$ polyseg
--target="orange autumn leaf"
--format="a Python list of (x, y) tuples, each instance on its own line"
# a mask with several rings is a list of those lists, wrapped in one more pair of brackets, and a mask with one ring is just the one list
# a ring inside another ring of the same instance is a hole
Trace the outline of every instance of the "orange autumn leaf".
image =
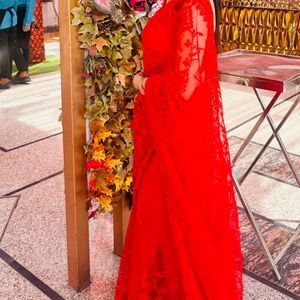
[(106, 180), (108, 184), (112, 184), (113, 183), (116, 176), (117, 175), (112, 174), (114, 173), (110, 173), (106, 176)]
[(104, 126), (104, 124), (102, 120), (96, 119), (98, 120), (96, 120), (92, 122), (91, 122), (90, 126), (90, 130), (95, 133), (96, 132), (101, 129), (103, 130)]
[(101, 193), (111, 198), (113, 194), (112, 190), (108, 188), (104, 188), (106, 189), (101, 189)]
[(109, 44), (107, 40), (101, 37), (100, 38), (93, 40), (92, 45), (95, 45), (98, 51), (101, 52), (101, 50), (102, 50), (104, 46), (109, 46)]

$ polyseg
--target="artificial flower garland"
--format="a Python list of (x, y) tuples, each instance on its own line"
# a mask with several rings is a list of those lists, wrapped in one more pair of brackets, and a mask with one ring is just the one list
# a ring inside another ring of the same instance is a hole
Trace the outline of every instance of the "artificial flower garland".
[[(131, 0), (130, 2), (118, 0), (113, 1), (113, 10), (109, 1), (89, 0), (78, 0), (78, 6), (72, 10), (73, 17), (72, 24), (78, 28), (78, 39), (81, 44), (81, 48), (86, 49), (85, 62), (83, 76), (85, 80), (86, 110), (85, 116), (89, 124), (89, 138), (85, 150), (89, 183), (89, 195), (88, 202), (90, 219), (100, 211), (112, 211), (115, 201), (115, 196), (124, 193), (132, 194), (132, 178), (131, 174), (132, 166), (133, 146), (132, 133), (130, 127), (133, 112), (134, 100), (137, 91), (133, 87), (132, 82), (134, 75), (142, 70), (141, 58), (142, 54), (141, 43), (139, 34), (146, 23), (148, 15), (156, 1), (147, 1)], [(144, 14), (138, 15), (142, 10)]]

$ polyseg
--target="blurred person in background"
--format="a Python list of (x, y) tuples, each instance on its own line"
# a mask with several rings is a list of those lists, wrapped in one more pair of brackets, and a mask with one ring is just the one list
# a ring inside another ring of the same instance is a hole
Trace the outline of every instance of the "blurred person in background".
[[(17, 0), (17, 42), (18, 46), (21, 50), (26, 64), (26, 70), (28, 74), (30, 55), (30, 44), (31, 28), (34, 21), (34, 12), (36, 4), (36, 0)], [(17, 75), (12, 79), (12, 83), (16, 84), (20, 84), (29, 83), (30, 79), (29, 75), (25, 76), (21, 76), (19, 68)], [(15, 62), (15, 57), (13, 54), (12, 58)]]
[(0, 89), (6, 89), (10, 88), (10, 81), (12, 70), (10, 60), (10, 55), (13, 54), (16, 65), (20, 73), (20, 76), (24, 77), (28, 76), (26, 65), (25, 61), (19, 48), (17, 45), (16, 34), (17, 14), (16, 16), (17, 4), (17, 0), (0, 0)]

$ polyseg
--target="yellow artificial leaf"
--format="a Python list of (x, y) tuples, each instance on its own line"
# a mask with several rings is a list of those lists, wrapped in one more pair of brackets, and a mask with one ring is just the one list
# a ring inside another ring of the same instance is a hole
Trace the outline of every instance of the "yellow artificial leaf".
[(129, 187), (130, 187), (131, 183), (133, 182), (132, 177), (133, 176), (129, 176), (126, 178), (125, 185)]
[(115, 169), (114, 168), (122, 163), (120, 159), (110, 159), (112, 160), (107, 160), (105, 163), (105, 165), (111, 169)]
[(106, 196), (102, 195), (104, 196), (100, 196), (99, 199), (100, 204), (102, 207), (103, 208), (108, 211), (112, 211), (113, 207), (112, 208), (111, 201), (112, 201), (111, 197)]
[(102, 141), (105, 141), (107, 138), (112, 136), (113, 135), (111, 131), (105, 131), (101, 132), (98, 132), (97, 134), (98, 138)]
[(101, 151), (95, 151), (92, 156), (93, 159), (97, 161), (101, 161), (105, 160), (106, 157), (105, 154), (104, 150), (99, 150)]
[(123, 183), (117, 175), (116, 177), (113, 183), (114, 183), (114, 184), (116, 188), (116, 192), (120, 191), (121, 187), (122, 189)]
[(127, 192), (129, 192), (131, 186), (132, 180), (132, 176), (128, 176), (126, 179), (125, 183), (124, 181), (123, 189)]

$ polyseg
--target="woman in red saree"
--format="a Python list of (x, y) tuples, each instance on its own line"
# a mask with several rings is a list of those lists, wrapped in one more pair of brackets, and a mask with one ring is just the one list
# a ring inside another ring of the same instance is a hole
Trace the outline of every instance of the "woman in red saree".
[(120, 266), (116, 290), (115, 299), (126, 300), (147, 300), (151, 299), (170, 300), (235, 300), (242, 299), (242, 259), (237, 211), (234, 195), (228, 146), (223, 116), (217, 69), (216, 48), (214, 40), (214, 8), (212, 0), (171, 0), (156, 13), (150, 20), (143, 32), (144, 72), (135, 76), (135, 84), (141, 90), (135, 102), (134, 119), (132, 124), (135, 145), (133, 175), (134, 179), (133, 206)]

